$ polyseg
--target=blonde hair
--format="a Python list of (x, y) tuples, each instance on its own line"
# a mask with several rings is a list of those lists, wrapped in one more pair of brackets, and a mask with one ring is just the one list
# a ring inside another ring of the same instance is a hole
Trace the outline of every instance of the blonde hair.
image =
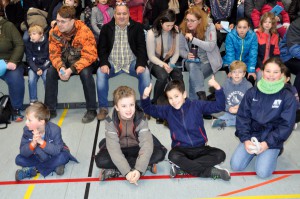
[(34, 103), (28, 107), (26, 108), (25, 113), (27, 115), (31, 113), (34, 113), (34, 117), (38, 119), (39, 120), (45, 120), (46, 124), (50, 119), (50, 112), (46, 105), (41, 102), (36, 102)]
[(118, 101), (123, 98), (132, 97), (134, 97), (134, 100), (136, 100), (136, 94), (134, 90), (134, 89), (131, 88), (127, 86), (122, 86), (118, 87), (115, 91), (114, 89), (113, 96), (114, 105), (117, 105)]
[(230, 71), (231, 71), (238, 69), (242, 69), (245, 73), (247, 69), (247, 68), (246, 64), (244, 62), (237, 60), (233, 61), (230, 65)]
[(268, 12), (264, 14), (263, 14), (260, 20), (259, 28), (261, 32), (264, 32), (263, 23), (269, 18), (270, 18), (272, 25), (271, 30), (270, 28), (270, 33), (272, 34), (276, 34), (277, 32), (276, 26), (277, 24), (275, 19), (275, 15), (273, 14), (274, 13)]
[(29, 35), (34, 32), (38, 33), (38, 34), (42, 35), (44, 32), (43, 28), (39, 25), (34, 24), (30, 26), (28, 32)]
[[(204, 40), (205, 40), (205, 34), (208, 24), (208, 18), (207, 13), (206, 13), (197, 6), (192, 6), (192, 7), (188, 9), (185, 13), (185, 19), (188, 14), (193, 15), (199, 20), (201, 19), (201, 23), (199, 24), (198, 25), (194, 34), (192, 35), (199, 39)], [(180, 28), (183, 34), (189, 33), (193, 33), (187, 28), (187, 23), (184, 19), (180, 25)]]

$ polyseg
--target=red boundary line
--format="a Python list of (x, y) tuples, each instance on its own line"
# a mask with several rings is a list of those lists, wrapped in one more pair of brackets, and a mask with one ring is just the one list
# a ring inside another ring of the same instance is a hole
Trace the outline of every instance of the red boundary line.
[[(0, 181), (0, 186), (8, 185), (12, 185), (33, 184), (40, 184), (61, 183), (65, 183), (86, 182), (99, 182), (99, 178), (93, 178), (87, 177), (89, 178), (79, 178), (59, 179), (39, 180), (33, 180), (13, 181)], [(139, 179), (144, 180), (148, 180), (169, 179), (173, 179), (168, 175), (156, 175), (152, 176), (143, 176)], [(254, 172), (235, 172), (230, 174), (232, 175), (230, 176), (253, 176), (257, 174)], [(275, 171), (273, 174), (300, 174), (300, 170), (287, 170), (285, 171)], [(117, 178), (112, 178), (105, 181), (122, 181), (126, 179), (123, 177), (119, 177)], [(174, 177), (176, 178), (196, 178), (195, 176), (187, 175), (181, 175), (179, 176)]]

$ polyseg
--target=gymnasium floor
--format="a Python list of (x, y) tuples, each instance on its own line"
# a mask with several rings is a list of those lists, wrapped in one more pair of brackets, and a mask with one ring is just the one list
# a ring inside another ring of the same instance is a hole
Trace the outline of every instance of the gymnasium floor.
[[(99, 181), (99, 171), (94, 162), (94, 156), (98, 151), (97, 145), (104, 136), (104, 122), (99, 122), (95, 120), (91, 123), (87, 124), (82, 124), (81, 119), (84, 113), (85, 109), (59, 109), (57, 118), (51, 121), (61, 126), (63, 138), (69, 147), (72, 154), (80, 161), (79, 165), (73, 162), (67, 163), (64, 176), (58, 176), (54, 173), (45, 178), (39, 175), (33, 179), (24, 180), (19, 182), (14, 181), (15, 172), (19, 167), (15, 165), (15, 158), (19, 151), (19, 146), (23, 127), (26, 122), (10, 124), (6, 130), (0, 130), (0, 139), (2, 144), (0, 146), (1, 165), (0, 174), (0, 199), (20, 199), (24, 198), (39, 199), (46, 199), (50, 198), (61, 199), (73, 199), (78, 198), (93, 199), (99, 198), (103, 199), (110, 198), (114, 199), (159, 198), (175, 198), (181, 199), (204, 198), (247, 198), (256, 199), (289, 198), (300, 198), (300, 128), (296, 129), (285, 144), (285, 151), (278, 159), (278, 165), (275, 173), (271, 178), (262, 180), (256, 177), (253, 171), (254, 161), (250, 164), (245, 172), (231, 172), (232, 179), (228, 182), (217, 180), (199, 178), (195, 178), (190, 176), (183, 176), (173, 179), (169, 178), (169, 164), (166, 160), (158, 164), (158, 172), (155, 176), (149, 172), (140, 180), (138, 186), (127, 183), (124, 178), (117, 178), (102, 182)], [(229, 164), (231, 155), (238, 143), (237, 139), (234, 135), (234, 128), (228, 126), (223, 130), (214, 129), (210, 128), (211, 120), (205, 120), (205, 126), (209, 140), (209, 145), (218, 147), (224, 150), (227, 155), (227, 159), (221, 166), (230, 169)], [(170, 147), (170, 143), (169, 131), (165, 126), (156, 124), (153, 118), (149, 121), (149, 125), (152, 132), (162, 143), (169, 151)]]

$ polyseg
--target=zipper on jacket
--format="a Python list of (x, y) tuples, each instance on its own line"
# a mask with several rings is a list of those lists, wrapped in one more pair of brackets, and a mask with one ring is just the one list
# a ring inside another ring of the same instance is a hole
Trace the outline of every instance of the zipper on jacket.
[(242, 39), (242, 48), (240, 56), (240, 59), (238, 60), (242, 61), (242, 56), (244, 48), (244, 39)]
[(184, 118), (184, 113), (183, 109), (181, 109), (182, 115), (183, 124), (187, 135), (189, 139), (189, 140), (193, 147), (193, 143), (191, 139), (187, 129), (186, 126)]

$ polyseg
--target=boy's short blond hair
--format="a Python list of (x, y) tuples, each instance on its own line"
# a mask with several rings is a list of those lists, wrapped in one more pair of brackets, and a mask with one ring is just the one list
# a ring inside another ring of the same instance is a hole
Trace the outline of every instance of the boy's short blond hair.
[(134, 97), (134, 102), (136, 99), (136, 94), (134, 90), (134, 89), (131, 88), (127, 86), (122, 86), (118, 87), (115, 91), (114, 89), (113, 96), (114, 105), (117, 105), (118, 101), (123, 98), (132, 97)]
[(46, 105), (41, 102), (36, 102), (34, 103), (28, 107), (26, 108), (25, 113), (27, 115), (33, 113), (34, 113), (34, 117), (38, 119), (39, 120), (45, 120), (46, 124), (50, 119), (50, 112)]
[(242, 69), (245, 73), (247, 69), (247, 68), (246, 64), (244, 62), (237, 60), (233, 61), (230, 65), (230, 71), (231, 71), (238, 69)]
[(29, 36), (32, 32), (35, 32), (41, 35), (45, 34), (44, 33), (44, 30), (41, 26), (34, 24), (30, 26), (28, 32)]

